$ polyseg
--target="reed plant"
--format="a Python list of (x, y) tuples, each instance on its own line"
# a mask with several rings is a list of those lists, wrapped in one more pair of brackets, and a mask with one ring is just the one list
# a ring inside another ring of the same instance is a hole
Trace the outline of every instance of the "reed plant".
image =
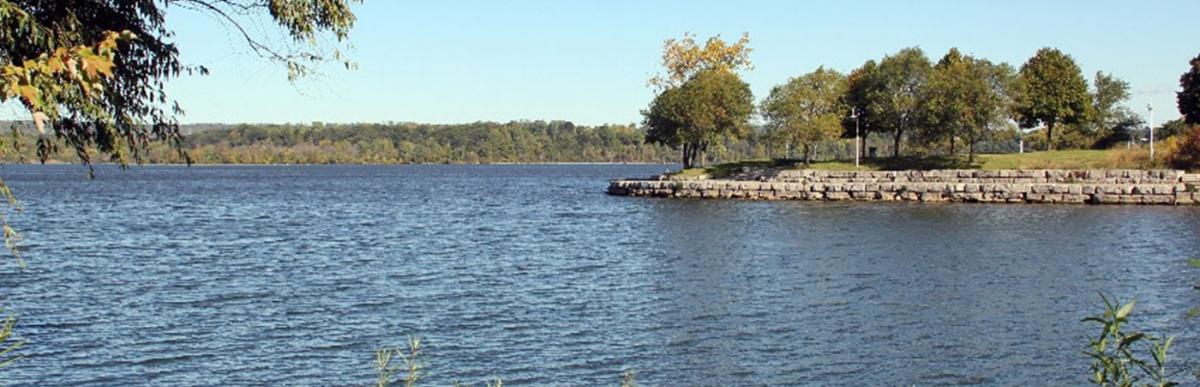
[[(1131, 302), (1123, 304), (1100, 293), (1105, 309), (1102, 314), (1085, 318), (1084, 322), (1093, 322), (1102, 326), (1099, 336), (1091, 340), (1084, 353), (1092, 359), (1090, 382), (1100, 386), (1128, 387), (1139, 386), (1167, 387), (1179, 384), (1170, 380), (1170, 375), (1167, 370), (1168, 352), (1174, 337), (1159, 338), (1143, 332), (1126, 330), (1125, 327), (1131, 317), (1135, 303)], [(1139, 343), (1148, 343), (1149, 356), (1139, 354), (1136, 349)]]

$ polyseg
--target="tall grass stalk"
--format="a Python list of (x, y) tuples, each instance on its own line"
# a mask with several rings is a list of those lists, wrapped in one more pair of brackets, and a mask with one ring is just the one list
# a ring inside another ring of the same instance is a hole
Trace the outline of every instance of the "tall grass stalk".
[[(1092, 359), (1090, 383), (1102, 386), (1129, 387), (1137, 385), (1164, 387), (1179, 385), (1169, 380), (1167, 369), (1167, 353), (1173, 341), (1173, 337), (1161, 339), (1142, 332), (1123, 330), (1134, 309), (1135, 302), (1123, 304), (1100, 293), (1106, 309), (1101, 315), (1086, 317), (1083, 321), (1096, 323), (1102, 326), (1100, 334), (1090, 342), (1085, 354)], [(1135, 350), (1135, 345), (1141, 342), (1149, 342), (1150, 359), (1139, 356)], [(1144, 378), (1150, 381), (1145, 383), (1138, 383)]]

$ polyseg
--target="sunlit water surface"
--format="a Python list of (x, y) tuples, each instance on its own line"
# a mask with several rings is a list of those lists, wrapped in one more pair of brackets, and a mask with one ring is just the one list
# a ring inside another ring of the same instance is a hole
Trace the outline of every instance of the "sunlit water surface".
[(1083, 384), (1088, 362), (1081, 352), (1094, 329), (1079, 320), (1098, 310), (1099, 290), (1138, 301), (1134, 327), (1180, 335), (1174, 349), (1180, 366), (1195, 365), (1200, 349), (1198, 322), (1183, 320), (1187, 308), (1200, 304), (1200, 293), (1192, 289), (1200, 271), (1186, 269), (1185, 258), (1200, 255), (1200, 208), (709, 201), (609, 197), (603, 194), (608, 178), (662, 173), (664, 166), (550, 165), (546, 166), (317, 166), (100, 168), (93, 182), (79, 166), (6, 166), (0, 172), (26, 206), (14, 224), (24, 232), (27, 269), (0, 264), (0, 305), (20, 318), (18, 333), (28, 339), (23, 358), (0, 373), (12, 385), (365, 385), (373, 382), (373, 349), (404, 344), (409, 335), (424, 337), (429, 386), (502, 377), (508, 385), (616, 385), (622, 370), (635, 369), (642, 385), (802, 385)]

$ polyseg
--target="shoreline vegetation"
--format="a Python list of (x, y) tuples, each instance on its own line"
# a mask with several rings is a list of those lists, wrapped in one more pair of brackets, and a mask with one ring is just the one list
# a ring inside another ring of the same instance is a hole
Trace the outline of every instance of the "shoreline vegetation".
[[(647, 142), (646, 129), (630, 125), (577, 126), (567, 121), (516, 121), (505, 123), (485, 122), (451, 125), (405, 124), (199, 125), (188, 128), (196, 132), (184, 138), (182, 149), (195, 165), (311, 165), (334, 164), (388, 165), (409, 164), (491, 164), (495, 165), (554, 164), (624, 164), (679, 165), (678, 153), (666, 146)], [(1163, 168), (1166, 161), (1161, 156), (1150, 162), (1147, 146), (1119, 144), (1109, 149), (1075, 149), (1018, 153), (1019, 143), (1016, 131), (979, 144), (980, 153), (972, 164), (962, 153), (951, 157), (934, 145), (924, 149), (910, 144), (911, 156), (862, 158), (862, 170), (941, 169), (954, 168), (1009, 169), (1032, 168), (1036, 169)], [(803, 158), (778, 157), (789, 153), (775, 149), (765, 131), (748, 138), (725, 143), (710, 154), (708, 166), (680, 171), (685, 175), (709, 170), (748, 166), (803, 166)], [(29, 132), (30, 123), (7, 122), (9, 133), (0, 139), (13, 145), (0, 154), (0, 162), (8, 164), (39, 164), (39, 137)], [(807, 169), (853, 170), (854, 139), (834, 139), (813, 149), (823, 157), (811, 159)], [(181, 153), (166, 144), (155, 143), (137, 155), (141, 160), (105, 158), (89, 147), (88, 158), (94, 163), (161, 165), (187, 165)], [(46, 137), (47, 164), (79, 164), (81, 160), (74, 149)], [(865, 143), (885, 154), (890, 150), (887, 138), (873, 134), (865, 137)], [(1166, 139), (1158, 144), (1160, 155), (1174, 146)], [(1026, 135), (1025, 141), (1036, 141), (1036, 135)]]
[(1089, 150), (1069, 150), (998, 154), (979, 154), (973, 163), (962, 157), (946, 157), (942, 156), (926, 157), (872, 158), (862, 159), (859, 167), (855, 167), (854, 160), (834, 160), (805, 163), (798, 159), (762, 159), (716, 164), (703, 167), (683, 169), (663, 176), (670, 178), (695, 178), (703, 176), (716, 179), (724, 178), (736, 173), (769, 170), (869, 171), (916, 171), (953, 169), (958, 170), (979, 170), (986, 171), (1031, 169), (1040, 170), (1057, 170), (1170, 169), (1162, 160), (1150, 161), (1148, 149), (1133, 148), (1129, 149)]

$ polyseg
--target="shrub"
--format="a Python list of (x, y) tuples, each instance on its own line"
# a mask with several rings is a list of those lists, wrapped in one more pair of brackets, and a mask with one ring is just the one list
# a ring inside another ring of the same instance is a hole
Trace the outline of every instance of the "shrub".
[(1103, 165), (1105, 165), (1109, 168), (1126, 168), (1149, 169), (1159, 166), (1150, 159), (1149, 153), (1148, 149), (1138, 148), (1129, 149), (1121, 148), (1115, 148), (1106, 152)]
[(1190, 129), (1183, 134), (1172, 137), (1167, 141), (1167, 161), (1173, 168), (1189, 170), (1200, 170), (1200, 125), (1193, 125)]

